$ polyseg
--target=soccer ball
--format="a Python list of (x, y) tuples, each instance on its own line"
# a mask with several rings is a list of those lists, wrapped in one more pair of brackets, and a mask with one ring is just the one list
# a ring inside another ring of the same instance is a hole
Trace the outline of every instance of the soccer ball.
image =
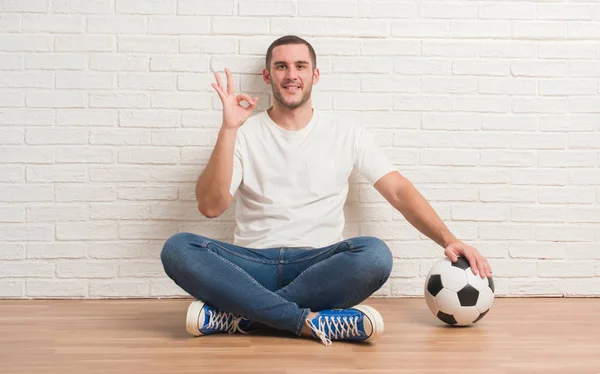
[(468, 261), (465, 257), (458, 257), (457, 261), (453, 263), (449, 258), (445, 257), (433, 265), (426, 279), (424, 292), (427, 305), (430, 310), (438, 319), (452, 326), (466, 326), (476, 322), (483, 318), (491, 308), (494, 298), (494, 284), (492, 278), (482, 278), (478, 275), (473, 274)]

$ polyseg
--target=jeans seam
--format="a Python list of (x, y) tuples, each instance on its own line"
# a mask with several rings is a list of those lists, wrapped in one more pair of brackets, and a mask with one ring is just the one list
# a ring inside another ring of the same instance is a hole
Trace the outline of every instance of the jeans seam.
[[(301, 273), (291, 282), (283, 288), (277, 290), (277, 292), (281, 292), (290, 287), (296, 283), (300, 280), (303, 279), (305, 273), (310, 270), (320, 265), (336, 256), (335, 254), (334, 256), (330, 257), (329, 258), (317, 263), (312, 265), (305, 270)], [(336, 255), (340, 255), (342, 253), (340, 253)]]
[(211, 241), (206, 241), (202, 246), (209, 249), (209, 245), (213, 245), (237, 257), (245, 259), (250, 261), (255, 262), (266, 264), (277, 264), (278, 261), (274, 260), (266, 260), (258, 259), (240, 254), (234, 251), (232, 251), (218, 244)]
[[(353, 293), (347, 296), (343, 303), (340, 304), (345, 305), (349, 304), (348, 301), (350, 301), (354, 299), (358, 293), (356, 292)], [(382, 284), (383, 284), (389, 279), (390, 275), (388, 274), (385, 278)], [(378, 260), (380, 259), (378, 258), (377, 258)], [(354, 304), (353, 302), (352, 304)]]
[[(261, 287), (265, 288), (265, 291), (271, 293), (279, 299), (287, 303), (291, 302), (277, 294), (267, 289), (258, 282), (252, 277), (248, 274), (242, 268), (217, 254), (209, 251), (211, 253), (218, 258), (222, 260), (241, 271), (241, 273), (249, 279), (253, 283)], [(301, 323), (304, 319), (305, 320), (310, 311), (308, 309), (304, 309), (300, 308), (302, 312), (300, 319), (297, 324), (295, 332), (297, 335), (301, 335), (302, 328)]]
[(277, 267), (277, 278), (278, 276), (277, 283), (277, 287), (279, 288), (281, 287), (282, 279), (283, 268), (282, 263), (283, 258), (285, 249), (284, 248), (280, 248), (280, 250)]
[(303, 312), (297, 324), (296, 329), (296, 335), (300, 336), (302, 332), (303, 325), (303, 321), (304, 321), (307, 319), (310, 312), (310, 309), (306, 308), (307, 309), (303, 309)]
[[(282, 288), (276, 291), (278, 292), (282, 292), (283, 291), (287, 288), (291, 286), (298, 281), (303, 278), (304, 274), (309, 270), (314, 268), (320, 265), (322, 265), (329, 260), (335, 257), (335, 256), (342, 255), (342, 253), (339, 253), (327, 259), (317, 263), (311, 266), (304, 271), (300, 274), (291, 282), (283, 288)], [(350, 301), (355, 294), (356, 296), (356, 292), (346, 299)], [(379, 258), (373, 260), (373, 262), (377, 260), (379, 260)]]
[(213, 252), (208, 252), (229, 264), (230, 265), (241, 271), (241, 273), (253, 283), (263, 288), (268, 292), (274, 295), (279, 299), (289, 303), (289, 301), (277, 294), (269, 290), (262, 285), (251, 276), (243, 269), (237, 265), (231, 262), (225, 258)]
[[(286, 286), (282, 288), (277, 290), (277, 292), (283, 291), (284, 290), (289, 287), (295, 283), (300, 279), (302, 279), (305, 273), (309, 270), (325, 262), (335, 256), (335, 255), (331, 257), (329, 257), (329, 258), (319, 262), (312, 265), (306, 269), (287, 285)], [(324, 252), (322, 253), (326, 253), (333, 249), (338, 248), (342, 243), (346, 243), (350, 246), (349, 250), (353, 249), (353, 247), (348, 241), (345, 241), (341, 242), (337, 245), (331, 248)]]
[(353, 246), (347, 241), (342, 241), (322, 252), (319, 252), (308, 257), (304, 257), (300, 259), (296, 260), (287, 260), (280, 262), (284, 264), (289, 264), (298, 263), (311, 260), (317, 257), (327, 253), (333, 250), (338, 248), (341, 245), (345, 243), (349, 245), (350, 249), (353, 249)]

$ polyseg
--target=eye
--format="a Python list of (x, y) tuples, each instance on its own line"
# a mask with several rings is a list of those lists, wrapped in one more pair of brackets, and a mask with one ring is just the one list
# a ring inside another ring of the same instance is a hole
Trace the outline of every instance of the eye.
[(299, 65), (296, 67), (300, 70), (304, 69), (304, 65)]
[(279, 65), (278, 64), (277, 69), (281, 70), (285, 68), (285, 66), (283, 65)]

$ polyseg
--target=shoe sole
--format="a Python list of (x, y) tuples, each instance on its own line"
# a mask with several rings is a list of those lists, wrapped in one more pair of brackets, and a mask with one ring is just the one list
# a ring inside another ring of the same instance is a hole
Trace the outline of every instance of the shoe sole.
[(365, 340), (373, 341), (383, 334), (384, 330), (384, 322), (382, 317), (380, 313), (374, 308), (367, 305), (359, 305), (352, 308), (360, 311), (371, 321), (372, 331), (370, 336)]
[(199, 300), (197, 300), (192, 302), (188, 308), (186, 319), (186, 329), (188, 333), (195, 336), (199, 336), (203, 335), (199, 328), (199, 316), (205, 303)]

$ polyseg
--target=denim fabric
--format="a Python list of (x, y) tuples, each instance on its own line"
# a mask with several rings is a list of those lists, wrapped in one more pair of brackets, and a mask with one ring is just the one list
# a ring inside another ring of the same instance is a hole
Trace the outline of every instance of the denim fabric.
[(349, 308), (362, 302), (380, 288), (386, 281), (391, 273), (393, 260), (388, 246), (379, 238), (364, 236), (352, 238), (321, 248), (282, 247), (261, 249), (246, 248), (190, 233), (177, 233), (167, 240), (160, 255), (166, 274), (186, 292), (216, 308), (244, 316), (254, 321), (277, 329), (291, 331), (299, 336), (309, 312), (335, 308)]

